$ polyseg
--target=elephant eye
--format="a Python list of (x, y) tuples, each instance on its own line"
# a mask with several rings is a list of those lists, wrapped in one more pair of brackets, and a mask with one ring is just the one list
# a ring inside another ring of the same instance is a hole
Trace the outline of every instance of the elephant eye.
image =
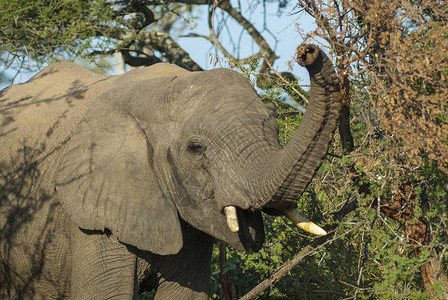
[(201, 144), (197, 142), (190, 142), (187, 148), (188, 151), (195, 154), (202, 154), (206, 149), (206, 147)]

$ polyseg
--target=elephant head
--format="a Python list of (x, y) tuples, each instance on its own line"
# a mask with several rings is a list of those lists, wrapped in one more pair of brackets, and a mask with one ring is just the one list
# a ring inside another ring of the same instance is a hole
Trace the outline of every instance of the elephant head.
[(288, 214), (322, 162), (335, 129), (340, 103), (338, 80), (329, 59), (316, 46), (304, 46), (299, 49), (298, 62), (309, 70), (311, 81), (310, 104), (299, 129), (287, 146), (281, 149), (278, 142), (278, 127), (273, 116), (260, 100), (249, 81), (234, 71), (223, 69), (193, 73), (182, 71), (153, 79), (132, 81), (132, 74), (127, 75), (131, 80), (116, 81), (112, 88), (98, 96), (67, 142), (56, 186), (58, 198), (73, 221), (82, 228), (93, 230), (109, 230), (123, 242), (151, 252), (164, 255), (177, 253), (182, 248), (182, 226), (192, 226), (228, 243), (238, 249), (259, 248), (264, 240), (261, 210), (274, 214)]

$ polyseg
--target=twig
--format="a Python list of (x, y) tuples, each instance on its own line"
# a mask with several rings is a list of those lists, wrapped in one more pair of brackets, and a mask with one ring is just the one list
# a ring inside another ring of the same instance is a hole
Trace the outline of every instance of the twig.
[(279, 73), (274, 69), (270, 61), (266, 58), (265, 57), (265, 61), (268, 65), (270, 69), (274, 72), (277, 77), (291, 88), (304, 102), (308, 104), (308, 99), (301, 93), (287, 80)]
[(354, 200), (352, 201), (347, 203), (338, 211), (334, 213), (333, 214), (333, 218), (338, 221), (341, 221), (345, 215), (355, 210), (358, 206), (359, 205), (358, 200)]

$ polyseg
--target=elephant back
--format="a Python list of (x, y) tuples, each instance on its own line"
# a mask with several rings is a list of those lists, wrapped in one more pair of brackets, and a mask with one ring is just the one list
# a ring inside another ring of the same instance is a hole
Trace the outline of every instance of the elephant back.
[(96, 74), (72, 63), (57, 63), (44, 69), (27, 82), (22, 84), (14, 85), (2, 91), (0, 95), (0, 124), (2, 124), (0, 131), (2, 163), (16, 162), (21, 153), (25, 153), (29, 160), (33, 156), (36, 160), (55, 152), (70, 135), (95, 97), (96, 88), (91, 88), (101, 80), (107, 79), (106, 76)]

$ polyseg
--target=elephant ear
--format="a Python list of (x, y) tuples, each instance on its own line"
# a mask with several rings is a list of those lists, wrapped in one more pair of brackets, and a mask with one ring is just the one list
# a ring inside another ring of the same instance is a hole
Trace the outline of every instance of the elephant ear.
[(182, 234), (177, 210), (172, 201), (164, 196), (159, 186), (153, 164), (153, 148), (144, 131), (123, 103), (129, 100), (123, 92), (109, 92), (96, 99), (87, 112), (67, 143), (67, 149), (61, 163), (61, 168), (57, 177), (56, 188), (58, 199), (74, 223), (83, 229), (109, 231), (122, 242), (161, 255), (175, 254), (183, 247)]

